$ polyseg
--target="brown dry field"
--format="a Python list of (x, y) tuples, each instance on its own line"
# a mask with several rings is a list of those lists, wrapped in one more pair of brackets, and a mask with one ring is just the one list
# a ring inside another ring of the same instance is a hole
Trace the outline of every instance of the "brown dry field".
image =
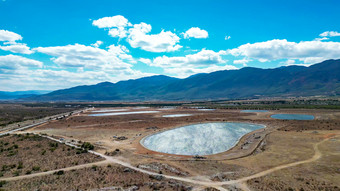
[[(134, 111), (156, 110), (160, 113), (122, 115), (97, 117), (89, 116), (90, 112), (70, 117), (66, 119), (55, 121), (26, 131), (62, 137), (66, 140), (77, 140), (90, 142), (95, 145), (96, 152), (109, 153), (117, 149), (121, 150), (115, 156), (122, 160), (130, 163), (135, 166), (152, 166), (166, 165), (173, 170), (163, 168), (161, 173), (173, 175), (192, 177), (215, 181), (222, 181), (240, 178), (254, 174), (277, 166), (308, 159), (314, 156), (313, 145), (329, 136), (340, 135), (340, 110), (314, 110), (290, 109), (270, 111), (266, 113), (242, 113), (238, 110), (226, 110), (220, 109), (213, 111), (201, 111), (197, 109), (180, 108), (165, 110), (158, 108), (113, 108)], [(245, 135), (235, 147), (227, 152), (206, 156), (206, 159), (196, 160), (189, 156), (172, 155), (151, 151), (141, 146), (140, 140), (147, 135), (184, 125), (209, 122), (244, 122), (262, 124), (266, 126), (265, 130), (259, 130)], [(340, 190), (340, 144), (339, 139), (332, 139), (320, 145), (321, 158), (316, 161), (280, 170), (259, 178), (253, 179), (247, 182), (249, 189), (254, 190)], [(82, 184), (79, 188), (94, 188), (111, 186), (107, 182), (107, 176), (98, 175), (97, 171), (87, 169), (66, 172), (67, 176), (59, 177), (65, 188), (74, 189), (71, 185), (75, 180), (67, 177), (72, 177), (72, 173), (76, 173), (85, 178), (90, 178), (82, 173), (93, 175), (95, 180)], [(279, 113), (296, 113), (311, 114), (315, 116), (315, 120), (307, 121), (279, 120), (270, 118), (270, 115)], [(44, 177), (34, 178), (29, 181), (19, 181), (17, 189), (21, 186), (34, 184), (43, 181), (52, 182), (56, 176), (51, 175)], [(161, 115), (174, 114), (188, 114), (193, 114), (193, 116), (170, 118), (165, 118)], [(124, 136), (129, 139), (118, 141), (112, 136)], [(150, 186), (140, 185), (140, 189), (153, 190)], [(130, 184), (137, 184), (137, 182), (150, 181), (142, 178)], [(168, 185), (161, 189), (179, 189)], [(253, 139), (255, 133), (261, 139)], [(102, 171), (106, 172), (110, 170), (103, 167)], [(126, 184), (119, 186), (128, 187)], [(143, 177), (148, 175), (137, 175)], [(250, 143), (245, 146), (246, 142)]]
[(81, 153), (77, 154), (77, 149), (70, 147), (36, 135), (30, 134), (18, 134), (6, 136), (0, 138), (0, 178), (18, 176), (37, 173), (52, 170), (78, 165), (100, 161), (104, 159), (89, 153)]

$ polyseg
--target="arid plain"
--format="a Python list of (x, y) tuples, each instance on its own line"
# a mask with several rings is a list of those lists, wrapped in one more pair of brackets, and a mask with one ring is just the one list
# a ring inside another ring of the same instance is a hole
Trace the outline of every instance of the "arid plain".
[[(190, 190), (194, 189), (245, 190), (340, 190), (340, 110), (304, 109), (285, 109), (246, 113), (235, 109), (219, 109), (213, 110), (179, 106), (181, 107), (125, 107), (103, 108), (89, 108), (80, 113), (54, 120), (17, 133), (24, 135), (27, 133), (40, 135), (53, 142), (53, 138), (61, 144), (80, 146), (87, 142), (94, 146), (94, 150), (81, 154), (74, 152), (67, 154), (62, 151), (73, 150), (59, 147), (55, 153), (59, 153), (57, 159), (62, 164), (53, 166), (53, 153), (48, 154), (49, 148), (30, 151), (40, 153), (30, 157), (38, 159), (46, 157), (41, 154), (41, 150), (46, 150), (51, 162), (46, 164), (47, 168), (36, 172), (26, 167), (30, 173), (12, 174), (6, 173), (0, 178), (3, 182), (2, 188), (6, 190), (30, 190), (40, 188), (48, 190), (64, 190), (87, 189), (99, 190), (104, 188), (110, 190), (128, 189), (153, 190)], [(141, 145), (140, 140), (149, 135), (182, 126), (209, 122), (242, 122), (266, 125), (264, 129), (259, 129), (243, 136), (235, 147), (225, 152), (204, 156), (186, 156), (168, 154), (152, 151)], [(316, 119), (308, 121), (272, 119), (270, 115), (279, 113), (312, 114)], [(90, 116), (99, 113), (119, 113), (111, 116)], [(162, 117), (174, 114), (191, 114), (191, 116), (175, 117)], [(63, 175), (55, 175), (61, 168)], [(138, 112), (135, 114), (123, 114), (126, 112)], [(34, 161), (26, 165), (35, 166)], [(23, 147), (18, 141), (19, 149)], [(2, 158), (9, 157), (2, 154)], [(7, 136), (0, 139), (8, 139)], [(101, 158), (98, 153), (103, 155)], [(2, 159), (3, 163), (7, 160)]]

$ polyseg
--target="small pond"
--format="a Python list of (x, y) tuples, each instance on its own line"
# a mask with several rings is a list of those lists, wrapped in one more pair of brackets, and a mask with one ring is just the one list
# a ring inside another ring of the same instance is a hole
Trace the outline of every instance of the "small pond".
[(314, 116), (313, 115), (299, 114), (273, 114), (275, 115), (271, 115), (271, 118), (277, 119), (288, 120), (313, 120), (314, 118)]

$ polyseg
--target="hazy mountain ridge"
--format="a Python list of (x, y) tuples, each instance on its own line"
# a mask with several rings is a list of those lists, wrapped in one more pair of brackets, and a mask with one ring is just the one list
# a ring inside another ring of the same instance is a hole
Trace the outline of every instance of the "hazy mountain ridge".
[(23, 98), (27, 97), (31, 97), (37, 95), (45, 94), (52, 91), (40, 90), (29, 90), (27, 91), (13, 91), (15, 92), (0, 91), (0, 100), (11, 100)]
[(258, 96), (301, 96), (324, 95), (340, 95), (340, 60), (329, 60), (309, 67), (299, 66), (293, 66), (281, 67), (273, 69), (265, 69), (246, 67), (239, 70), (227, 70), (204, 74), (199, 74), (183, 79), (174, 78), (162, 75), (156, 76), (146, 77), (134, 80), (121, 81), (116, 83), (105, 82), (94, 85), (84, 86), (79, 86), (67, 89), (59, 90), (46, 94), (25, 98), (22, 100), (39, 101), (106, 101), (110, 100), (115, 101), (140, 101), (163, 100), (189, 100), (212, 99), (237, 98), (244, 98)]

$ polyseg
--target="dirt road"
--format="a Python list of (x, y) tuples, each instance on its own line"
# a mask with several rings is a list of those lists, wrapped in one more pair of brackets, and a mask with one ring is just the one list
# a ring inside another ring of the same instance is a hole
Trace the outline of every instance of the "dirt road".
[[(169, 179), (172, 179), (189, 183), (196, 185), (199, 185), (207, 187), (213, 187), (220, 190), (227, 190), (221, 186), (228, 185), (233, 185), (244, 190), (251, 190), (246, 186), (246, 181), (264, 176), (276, 171), (287, 168), (315, 161), (321, 158), (322, 154), (319, 150), (318, 146), (332, 138), (338, 137), (340, 135), (334, 135), (326, 137), (321, 141), (313, 145), (314, 151), (315, 152), (312, 158), (305, 160), (291, 163), (282, 165), (257, 173), (253, 175), (234, 180), (220, 182), (216, 182), (204, 180), (199, 180), (192, 177), (181, 177), (168, 175), (160, 174), (142, 169), (136, 167), (127, 162), (125, 162), (120, 158), (108, 156), (94, 151), (89, 151), (89, 152), (102, 157), (106, 159), (106, 160), (94, 163), (85, 164), (66, 168), (60, 169), (28, 175), (6, 178), (1, 178), (0, 180), (10, 181), (17, 180), (25, 178), (29, 178), (37, 176), (41, 176), (51, 174), (60, 170), (68, 171), (69, 170), (78, 169), (92, 166), (93, 164), (98, 165), (102, 164), (113, 163), (121, 165), (132, 169), (136, 171), (150, 175), (157, 175), (162, 176)], [(47, 136), (42, 136), (58, 142), (63, 143), (63, 142), (57, 139)], [(77, 147), (77, 146), (70, 143), (64, 143), (64, 144)]]

